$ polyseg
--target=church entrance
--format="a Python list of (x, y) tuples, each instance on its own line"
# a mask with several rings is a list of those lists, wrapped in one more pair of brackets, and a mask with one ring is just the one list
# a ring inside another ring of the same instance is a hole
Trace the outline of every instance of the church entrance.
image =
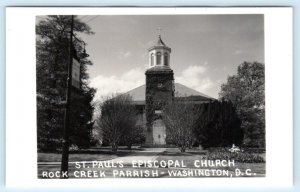
[(166, 143), (166, 128), (164, 123), (163, 123), (162, 119), (158, 119), (153, 122), (153, 144), (156, 145), (165, 145)]

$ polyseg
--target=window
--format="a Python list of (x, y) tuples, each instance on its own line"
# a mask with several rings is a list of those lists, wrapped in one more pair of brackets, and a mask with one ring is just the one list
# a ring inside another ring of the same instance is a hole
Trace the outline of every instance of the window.
[(153, 66), (154, 64), (154, 54), (152, 52), (150, 60), (150, 65)]
[(167, 66), (168, 66), (168, 53), (164, 53), (164, 65)]
[(156, 54), (157, 58), (157, 63), (156, 61), (157, 65), (161, 65), (161, 52), (157, 52), (157, 56)]

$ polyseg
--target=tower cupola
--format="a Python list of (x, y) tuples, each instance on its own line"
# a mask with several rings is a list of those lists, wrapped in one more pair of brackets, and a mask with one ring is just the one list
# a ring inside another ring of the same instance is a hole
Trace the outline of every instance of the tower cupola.
[(171, 48), (170, 48), (162, 41), (161, 36), (159, 33), (157, 43), (153, 46), (148, 49), (149, 57), (149, 69), (153, 67), (157, 67), (170, 68), (170, 58)]

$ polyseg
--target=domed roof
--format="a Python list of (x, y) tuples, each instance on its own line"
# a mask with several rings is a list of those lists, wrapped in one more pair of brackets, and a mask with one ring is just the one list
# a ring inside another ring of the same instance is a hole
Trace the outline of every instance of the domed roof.
[(160, 49), (161, 48), (166, 49), (170, 52), (171, 52), (171, 48), (170, 48), (165, 44), (161, 38), (161, 34), (160, 36), (159, 34), (158, 39), (155, 45), (149, 48), (148, 51), (150, 51), (154, 49)]

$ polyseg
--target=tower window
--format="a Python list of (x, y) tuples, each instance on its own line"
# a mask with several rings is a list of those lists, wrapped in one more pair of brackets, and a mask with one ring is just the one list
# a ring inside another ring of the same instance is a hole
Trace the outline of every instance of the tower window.
[(150, 60), (151, 64), (152, 67), (154, 64), (154, 54), (152, 52)]
[(164, 53), (164, 65), (167, 66), (168, 66), (168, 61), (169, 63), (168, 58), (168, 53)]
[(157, 63), (156, 61), (157, 65), (161, 65), (161, 52), (157, 52)]

